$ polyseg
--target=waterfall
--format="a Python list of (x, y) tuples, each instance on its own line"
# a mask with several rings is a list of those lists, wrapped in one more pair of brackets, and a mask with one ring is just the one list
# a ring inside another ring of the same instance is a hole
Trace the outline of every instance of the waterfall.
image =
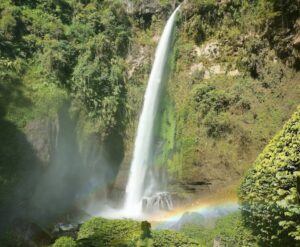
[[(125, 214), (130, 215), (139, 215), (142, 210), (142, 199), (150, 193), (152, 189), (154, 180), (151, 170), (153, 151), (154, 129), (155, 118), (157, 114), (161, 90), (165, 75), (166, 67), (170, 53), (173, 34), (174, 25), (176, 18), (176, 14), (180, 7), (178, 6), (169, 19), (165, 27), (156, 50), (155, 57), (144, 98), (143, 108), (140, 116), (134, 149), (133, 158), (131, 163), (130, 172), (126, 188), (126, 195), (124, 207)], [(151, 183), (145, 183), (147, 179)]]

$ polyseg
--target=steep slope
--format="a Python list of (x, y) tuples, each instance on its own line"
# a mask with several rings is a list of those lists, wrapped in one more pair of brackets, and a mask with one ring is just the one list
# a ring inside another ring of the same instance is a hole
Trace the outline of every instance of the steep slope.
[[(276, 132), (280, 130), (283, 124), (291, 115), (299, 103), (300, 99), (299, 78), (300, 80), (298, 49), (292, 44), (297, 37), (298, 24), (296, 20), (299, 16), (299, 7), (292, 1), (286, 3), (282, 6), (272, 2), (260, 0), (250, 3), (243, 1), (188, 1), (183, 4), (182, 16), (179, 21), (180, 27), (177, 32), (177, 38), (172, 64), (172, 74), (167, 87), (167, 94), (163, 110), (163, 114), (159, 141), (163, 147), (157, 160), (159, 166), (167, 167), (170, 185), (168, 189), (181, 198), (194, 198), (217, 190), (238, 180)], [(284, 6), (286, 12), (279, 12)]]
[[(104, 194), (107, 185), (112, 183), (123, 155), (123, 146), (122, 135), (124, 127), (124, 117), (126, 96), (125, 81), (126, 83), (125, 61), (131, 30), (130, 18), (123, 3), (114, 1), (15, 1), (5, 0), (0, 3), (0, 123), (1, 127), (0, 160), (0, 209), (1, 217), (0, 228), (6, 224), (6, 218), (10, 220), (21, 217), (42, 221), (60, 217), (73, 207), (79, 201), (84, 201), (88, 195), (96, 190), (98, 195)], [(55, 210), (51, 205), (55, 200), (57, 205)]]

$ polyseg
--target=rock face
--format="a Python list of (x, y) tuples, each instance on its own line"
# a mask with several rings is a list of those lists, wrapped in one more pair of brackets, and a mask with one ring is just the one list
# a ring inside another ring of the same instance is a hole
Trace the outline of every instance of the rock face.
[(76, 238), (76, 236), (80, 226), (79, 224), (71, 223), (57, 223), (54, 227), (52, 233), (52, 238), (55, 239), (56, 239), (62, 236), (70, 236)]
[(149, 213), (163, 211), (168, 211), (172, 209), (173, 208), (173, 204), (171, 196), (168, 192), (159, 192), (154, 195), (150, 197), (147, 197), (143, 198), (142, 203), (142, 207), (144, 212)]
[(208, 43), (199, 48), (200, 47), (196, 47), (195, 50), (198, 56), (201, 57), (205, 57), (210, 60), (212, 60), (220, 56), (220, 50), (219, 43), (217, 42), (211, 42), (209, 43)]
[[(150, 14), (152, 15), (157, 14), (162, 12), (164, 8), (160, 2), (159, 0), (145, 0), (137, 2), (136, 1), (134, 2), (130, 0), (127, 0), (127, 11), (130, 13), (137, 15), (145, 15)], [(179, 1), (174, 0), (172, 4), (170, 5), (174, 10), (176, 3)]]
[[(24, 174), (22, 178), (22, 184), (17, 192), (23, 204), (14, 210), (19, 214), (24, 215), (29, 218), (35, 218), (39, 224), (45, 224), (50, 221), (57, 221), (59, 217), (72, 209), (75, 205), (79, 207), (85, 203), (85, 199), (81, 200), (83, 194), (88, 194), (90, 190), (98, 191), (92, 195), (98, 199), (102, 199), (106, 197), (106, 193), (109, 182), (113, 180), (113, 160), (108, 162), (110, 151), (108, 148), (103, 151), (107, 147), (102, 143), (93, 135), (86, 136), (80, 135), (81, 138), (79, 142), (79, 136), (78, 119), (74, 118), (69, 111), (70, 104), (66, 104), (58, 110), (56, 115), (46, 118), (33, 120), (29, 122), (25, 128), (25, 138), (28, 144), (31, 148), (36, 161), (35, 163), (28, 159), (25, 161), (31, 165), (30, 172)], [(55, 201), (55, 207), (51, 204)], [(113, 156), (117, 156), (115, 152)]]
[(41, 162), (46, 167), (50, 160), (51, 154), (53, 151), (57, 137), (59, 125), (58, 126), (58, 121), (57, 117), (54, 119), (48, 119), (34, 120), (28, 123), (26, 127), (25, 128), (25, 132), (27, 139), (32, 146), (37, 156)]
[(159, 1), (147, 0), (145, 0), (143, 1), (135, 7), (135, 11), (139, 13), (140, 14), (153, 14), (157, 13), (161, 11), (161, 6), (159, 5)]
[(175, 8), (179, 1), (175, 0), (174, 0), (170, 3), (162, 4), (161, 1), (157, 0), (148, 0), (138, 1), (127, 0), (127, 13), (131, 14), (132, 15), (136, 17), (134, 18), (140, 19), (142, 23), (142, 26), (146, 29), (150, 27), (151, 26), (152, 18), (154, 15), (159, 17), (164, 16), (169, 16), (169, 15)]

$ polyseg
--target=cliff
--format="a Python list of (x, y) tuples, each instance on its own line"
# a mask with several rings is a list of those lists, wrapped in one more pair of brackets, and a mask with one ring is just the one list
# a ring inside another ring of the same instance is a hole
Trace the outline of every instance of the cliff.
[[(65, 217), (74, 205), (82, 205), (93, 199), (122, 199), (129, 169), (138, 119), (155, 49), (164, 25), (171, 12), (181, 1), (166, 0), (148, 1), (117, 1), (69, 0), (41, 2), (37, 1), (4, 1), (0, 3), (0, 121), (1, 126), (0, 193), (0, 213), (9, 216), (3, 225), (15, 218), (14, 212), (20, 212), (21, 217), (38, 218), (43, 222), (50, 220), (45, 215), (51, 215), (52, 220)], [(176, 36), (170, 61), (170, 71), (161, 106), (155, 143), (157, 147), (154, 167), (177, 202), (184, 203), (237, 183), (271, 139), (282, 127), (299, 105), (300, 34), (299, 7), (295, 1), (235, 1), (191, 0), (182, 2), (181, 14), (177, 21)], [(50, 202), (61, 201), (60, 207), (52, 212)], [(19, 208), (30, 208), (29, 214), (24, 212)], [(46, 190), (53, 185), (53, 190)]]

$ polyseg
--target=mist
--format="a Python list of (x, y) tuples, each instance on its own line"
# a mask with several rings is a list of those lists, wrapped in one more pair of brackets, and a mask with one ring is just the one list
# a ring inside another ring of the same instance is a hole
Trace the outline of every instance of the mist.
[[(79, 221), (90, 217), (86, 210), (91, 204), (99, 206), (106, 204), (108, 191), (115, 178), (118, 168), (119, 162), (122, 158), (122, 151), (111, 150), (111, 146), (119, 150), (120, 146), (113, 145), (100, 139), (96, 134), (85, 136), (81, 133), (77, 117), (73, 116), (69, 113), (69, 105), (67, 102), (58, 113), (57, 120), (48, 126), (50, 155), (49, 160), (46, 164), (39, 159), (33, 147), (26, 151), (30, 153), (22, 156), (23, 164), (27, 163), (31, 164), (30, 169), (26, 172), (24, 172), (21, 180), (16, 186), (13, 201), (12, 213), (13, 217), (8, 220), (24, 219), (28, 222), (33, 222), (45, 226), (52, 225), (59, 222)], [(30, 147), (30, 142), (26, 143)], [(30, 155), (30, 159), (25, 157)]]

